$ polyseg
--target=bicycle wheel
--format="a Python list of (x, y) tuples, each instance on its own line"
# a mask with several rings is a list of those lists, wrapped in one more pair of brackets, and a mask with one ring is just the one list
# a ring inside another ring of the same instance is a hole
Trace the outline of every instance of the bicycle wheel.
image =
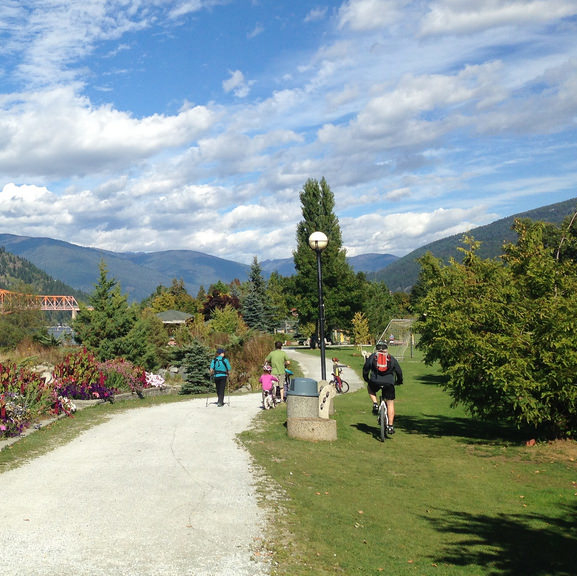
[(344, 380), (341, 379), (341, 387), (340, 392), (342, 393), (346, 393), (349, 391), (350, 387), (348, 383)]
[(380, 438), (383, 443), (387, 437), (388, 416), (386, 404), (383, 400), (379, 407), (379, 414), (378, 419), (380, 426)]

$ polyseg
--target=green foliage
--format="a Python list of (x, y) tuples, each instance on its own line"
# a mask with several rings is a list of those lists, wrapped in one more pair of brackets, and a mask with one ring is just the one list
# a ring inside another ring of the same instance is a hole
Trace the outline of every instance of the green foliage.
[(292, 276), (290, 279), (284, 278), (277, 272), (273, 272), (270, 276), (267, 284), (266, 295), (270, 306), (271, 316), (271, 323), (273, 328), (279, 326), (282, 321), (286, 319), (289, 315), (288, 295), (292, 293), (291, 286)]
[(247, 331), (247, 327), (244, 322), (242, 317), (237, 309), (227, 304), (224, 308), (215, 308), (211, 314), (210, 325), (211, 332), (223, 333), (232, 335), (237, 334), (241, 334)]
[(353, 326), (354, 341), (356, 345), (361, 346), (370, 343), (370, 333), (369, 324), (368, 320), (362, 312), (357, 312), (354, 317), (352, 322)]
[(208, 392), (211, 388), (209, 367), (213, 356), (212, 350), (207, 346), (198, 340), (194, 340), (187, 346), (179, 351), (183, 358), (182, 366), (185, 368), (185, 382), (181, 389), (181, 394), (196, 394)]
[(171, 286), (167, 288), (161, 285), (157, 287), (156, 291), (148, 298), (141, 303), (141, 307), (150, 307), (156, 312), (161, 312), (171, 310), (176, 310), (192, 314), (196, 314), (198, 310), (198, 304), (195, 298), (188, 294), (183, 280), (173, 279)]
[(334, 196), (324, 177), (320, 182), (313, 179), (307, 180), (300, 194), (303, 220), (297, 225), (297, 248), (293, 254), (297, 274), (295, 278), (292, 305), (298, 309), (299, 319), (303, 322), (317, 321), (318, 311), (317, 257), (308, 244), (309, 236), (316, 231), (324, 232), (328, 238), (328, 244), (321, 256), (323, 284), (323, 297), (325, 306), (326, 328), (328, 334), (332, 328), (348, 329), (355, 312), (359, 311), (362, 303), (362, 283), (346, 260), (346, 252), (342, 246), (342, 237), (339, 222), (334, 213)]
[(397, 307), (392, 295), (384, 282), (365, 282), (364, 287), (363, 312), (368, 322), (369, 333), (375, 341), (381, 334), (388, 324), (390, 320), (396, 316)]
[[(421, 333), (419, 347), (425, 351), (425, 358), (430, 363), (438, 361), (447, 377), (447, 387), (455, 402), (464, 404), (473, 415), (481, 418), (510, 419), (519, 427), (529, 427), (546, 437), (565, 437), (577, 434), (577, 343), (575, 336), (577, 325), (577, 267), (573, 258), (557, 255), (558, 247), (545, 243), (542, 224), (517, 220), (515, 227), (519, 241), (506, 246), (503, 261), (481, 259), (476, 253), (477, 243), (468, 239), (469, 249), (463, 249), (463, 262), (451, 261), (447, 266), (429, 254), (421, 259), (421, 281), (426, 294), (417, 305), (423, 315), (415, 330)], [(566, 249), (568, 255), (576, 241), (572, 231)]]

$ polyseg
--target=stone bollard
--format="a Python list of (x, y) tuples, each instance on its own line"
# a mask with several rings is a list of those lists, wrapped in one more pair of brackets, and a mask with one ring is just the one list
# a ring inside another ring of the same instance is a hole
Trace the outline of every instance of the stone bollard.
[(319, 382), (320, 389), (319, 394), (318, 413), (321, 418), (329, 419), (329, 415), (334, 414), (334, 406), (333, 399), (336, 395), (336, 388), (332, 385), (326, 383), (322, 385), (323, 381)]

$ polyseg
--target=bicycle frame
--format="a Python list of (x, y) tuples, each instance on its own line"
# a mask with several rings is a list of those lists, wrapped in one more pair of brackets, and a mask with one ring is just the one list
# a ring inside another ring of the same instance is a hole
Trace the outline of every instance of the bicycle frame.
[(380, 427), (380, 438), (383, 443), (388, 436), (387, 430), (389, 425), (388, 410), (386, 402), (381, 394), (381, 399), (379, 407), (378, 416), (378, 420)]

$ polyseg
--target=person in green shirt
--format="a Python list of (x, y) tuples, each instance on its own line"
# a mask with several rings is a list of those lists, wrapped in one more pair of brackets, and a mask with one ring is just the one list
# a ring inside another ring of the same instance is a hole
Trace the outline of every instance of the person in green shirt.
[(281, 401), (285, 401), (284, 392), (284, 386), (281, 384), (285, 382), (285, 369), (290, 363), (288, 355), (282, 348), (282, 342), (276, 340), (275, 345), (275, 349), (269, 353), (265, 360), (267, 362), (272, 366), (272, 374), (278, 378), (280, 386)]

